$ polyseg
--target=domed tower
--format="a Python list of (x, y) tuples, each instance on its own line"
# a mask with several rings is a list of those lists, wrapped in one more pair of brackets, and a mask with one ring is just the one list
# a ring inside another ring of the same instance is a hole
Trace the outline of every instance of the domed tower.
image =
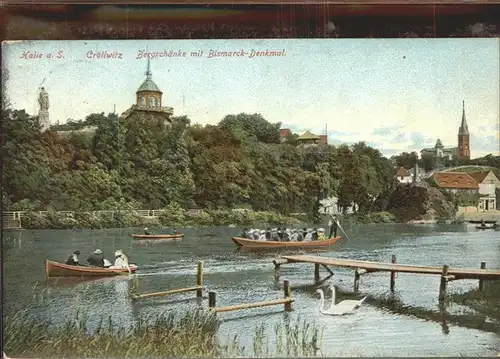
[(163, 106), (162, 97), (163, 93), (155, 83), (153, 82), (150, 61), (148, 58), (146, 78), (139, 88), (136, 92), (136, 103), (124, 112), (122, 116), (125, 120), (140, 122), (142, 121), (159, 123), (163, 126), (170, 127), (172, 123), (171, 118), (174, 112), (172, 107)]
[(463, 100), (463, 108), (461, 125), (459, 129), (458, 136), (458, 146), (457, 157), (463, 159), (470, 160), (470, 151), (469, 132), (465, 112), (465, 104)]
[(152, 74), (150, 66), (150, 59), (148, 58), (147, 70), (145, 74), (146, 74), (146, 78), (142, 84), (139, 88), (136, 93), (136, 106), (143, 108), (161, 109), (162, 105), (162, 91), (158, 87), (152, 80)]

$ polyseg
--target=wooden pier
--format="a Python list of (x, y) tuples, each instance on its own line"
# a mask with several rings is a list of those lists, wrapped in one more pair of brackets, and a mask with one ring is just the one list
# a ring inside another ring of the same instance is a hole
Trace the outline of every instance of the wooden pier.
[(331, 275), (333, 273), (329, 266), (351, 268), (355, 269), (354, 288), (357, 291), (359, 287), (359, 280), (361, 275), (376, 272), (391, 272), (390, 283), (391, 292), (395, 289), (395, 273), (406, 273), (432, 275), (441, 275), (439, 295), (440, 300), (444, 299), (445, 295), (447, 282), (462, 279), (479, 279), (479, 289), (483, 290), (483, 280), (500, 280), (500, 270), (487, 270), (485, 261), (481, 263), (479, 269), (459, 268), (450, 268), (447, 264), (442, 267), (401, 264), (396, 263), (396, 255), (392, 256), (391, 263), (387, 263), (367, 261), (342, 259), (321, 257), (320, 256), (299, 255), (295, 256), (283, 256), (273, 261), (277, 273), (281, 265), (285, 264), (302, 263), (310, 263), (315, 265), (314, 277), (317, 282), (319, 279), (319, 270), (321, 265), (328, 270)]

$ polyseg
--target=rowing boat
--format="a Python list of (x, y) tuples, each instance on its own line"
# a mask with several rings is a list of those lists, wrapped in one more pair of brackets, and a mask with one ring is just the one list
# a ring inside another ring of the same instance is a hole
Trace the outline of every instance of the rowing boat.
[(154, 234), (150, 235), (140, 234), (131, 234), (131, 235), (134, 239), (138, 239), (145, 240), (143, 239), (162, 240), (178, 240), (183, 238), (184, 234)]
[[(128, 268), (106, 268), (86, 266), (74, 266), (47, 260), (45, 260), (45, 271), (46, 277), (86, 276), (103, 277), (122, 275), (130, 274)], [(133, 273), (137, 270), (137, 266), (133, 264), (129, 264), (130, 272)]]
[(478, 230), (495, 229), (498, 227), (496, 224), (495, 224), (491, 226), (476, 226), (474, 227)]
[(232, 241), (239, 247), (252, 248), (313, 248), (330, 246), (340, 240), (342, 238), (339, 236), (324, 240), (307, 241), (297, 242), (268, 241), (260, 240), (254, 240), (238, 237), (232, 237)]

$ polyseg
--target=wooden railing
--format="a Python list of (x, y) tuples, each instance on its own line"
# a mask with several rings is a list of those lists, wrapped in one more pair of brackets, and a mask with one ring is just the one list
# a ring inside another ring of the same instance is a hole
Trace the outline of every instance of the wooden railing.
[[(164, 210), (117, 210), (113, 211), (93, 211), (89, 213), (101, 215), (108, 214), (112, 214), (122, 212), (134, 212), (143, 217), (150, 218), (154, 218), (159, 216), (166, 211)], [(2, 217), (5, 220), (20, 220), (22, 216), (26, 214), (26, 211), (13, 211), (9, 212), (3, 212)], [(34, 211), (34, 213), (38, 213), (40, 215), (46, 215), (50, 213), (55, 213), (58, 215), (65, 215), (69, 217), (74, 217), (76, 212), (72, 211), (58, 211), (54, 212), (46, 211)]]

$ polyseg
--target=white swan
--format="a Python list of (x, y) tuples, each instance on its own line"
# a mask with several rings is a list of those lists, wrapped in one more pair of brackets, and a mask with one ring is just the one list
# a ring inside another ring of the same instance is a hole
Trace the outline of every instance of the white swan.
[(332, 295), (331, 304), (329, 308), (325, 310), (324, 305), (325, 299), (323, 290), (319, 289), (316, 290), (316, 293), (319, 293), (320, 297), (320, 305), (319, 309), (322, 314), (329, 315), (341, 315), (350, 314), (364, 302), (367, 297), (365, 297), (360, 300), (346, 300), (342, 301), (335, 305), (336, 294), (335, 287), (331, 286)]

